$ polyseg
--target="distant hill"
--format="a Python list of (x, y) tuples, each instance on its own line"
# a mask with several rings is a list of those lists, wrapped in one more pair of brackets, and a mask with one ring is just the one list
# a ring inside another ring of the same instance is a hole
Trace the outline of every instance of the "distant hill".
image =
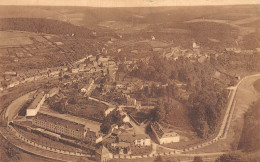
[(38, 33), (55, 34), (63, 34), (63, 35), (67, 34), (72, 35), (72, 34), (79, 37), (91, 38), (93, 37), (92, 32), (92, 31), (85, 27), (76, 26), (69, 23), (56, 20), (39, 18), (2, 18), (4, 19), (0, 19), (0, 30), (4, 31), (6, 30), (10, 30), (25, 31)]

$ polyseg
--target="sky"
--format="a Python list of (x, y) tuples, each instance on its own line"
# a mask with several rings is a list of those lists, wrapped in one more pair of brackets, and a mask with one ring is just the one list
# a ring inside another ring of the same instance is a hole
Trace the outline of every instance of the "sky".
[(0, 5), (23, 5), (44, 6), (80, 6), (101, 7), (147, 7), (166, 6), (193, 6), (214, 5), (229, 5), (250, 4), (260, 4), (260, 0), (0, 0)]

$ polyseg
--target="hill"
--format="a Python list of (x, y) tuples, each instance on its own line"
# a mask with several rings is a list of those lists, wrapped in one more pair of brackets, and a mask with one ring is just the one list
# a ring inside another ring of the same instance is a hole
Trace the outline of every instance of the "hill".
[(58, 35), (60, 34), (64, 35), (67, 34), (71, 35), (73, 34), (78, 37), (92, 38), (91, 30), (87, 29), (88, 28), (76, 26), (69, 23), (56, 20), (47, 19), (39, 18), (2, 18), (4, 19), (0, 19), (0, 30), (4, 31), (7, 30), (12, 30), (25, 31), (39, 33), (54, 34)]

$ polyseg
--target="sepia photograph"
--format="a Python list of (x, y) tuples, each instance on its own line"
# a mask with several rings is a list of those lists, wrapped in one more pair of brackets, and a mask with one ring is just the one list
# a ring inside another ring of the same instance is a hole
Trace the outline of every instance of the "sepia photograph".
[(260, 162), (260, 0), (0, 0), (0, 162)]

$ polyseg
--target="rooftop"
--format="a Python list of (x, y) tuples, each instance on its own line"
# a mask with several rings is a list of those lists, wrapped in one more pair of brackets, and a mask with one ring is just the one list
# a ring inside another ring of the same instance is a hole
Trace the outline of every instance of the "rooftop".
[(136, 140), (145, 139), (149, 139), (149, 136), (145, 134), (135, 134), (128, 132), (124, 132), (120, 135), (119, 136), (119, 142), (124, 142), (131, 143)]
[(167, 132), (169, 133), (164, 133), (162, 137), (161, 138), (174, 137), (178, 136), (179, 135), (175, 132)]
[(45, 96), (44, 91), (40, 91), (42, 92), (39, 92), (36, 96), (34, 100), (27, 109), (35, 109), (44, 96), (44, 94)]
[(88, 128), (92, 131), (97, 132), (101, 131), (100, 130), (101, 123), (94, 121), (83, 118), (82, 118), (67, 114), (62, 114), (54, 113), (50, 112), (40, 111), (40, 113), (48, 116), (49, 117), (48, 119), (53, 121), (54, 122), (59, 123), (66, 126), (77, 129), (84, 129), (85, 126), (86, 130)]

